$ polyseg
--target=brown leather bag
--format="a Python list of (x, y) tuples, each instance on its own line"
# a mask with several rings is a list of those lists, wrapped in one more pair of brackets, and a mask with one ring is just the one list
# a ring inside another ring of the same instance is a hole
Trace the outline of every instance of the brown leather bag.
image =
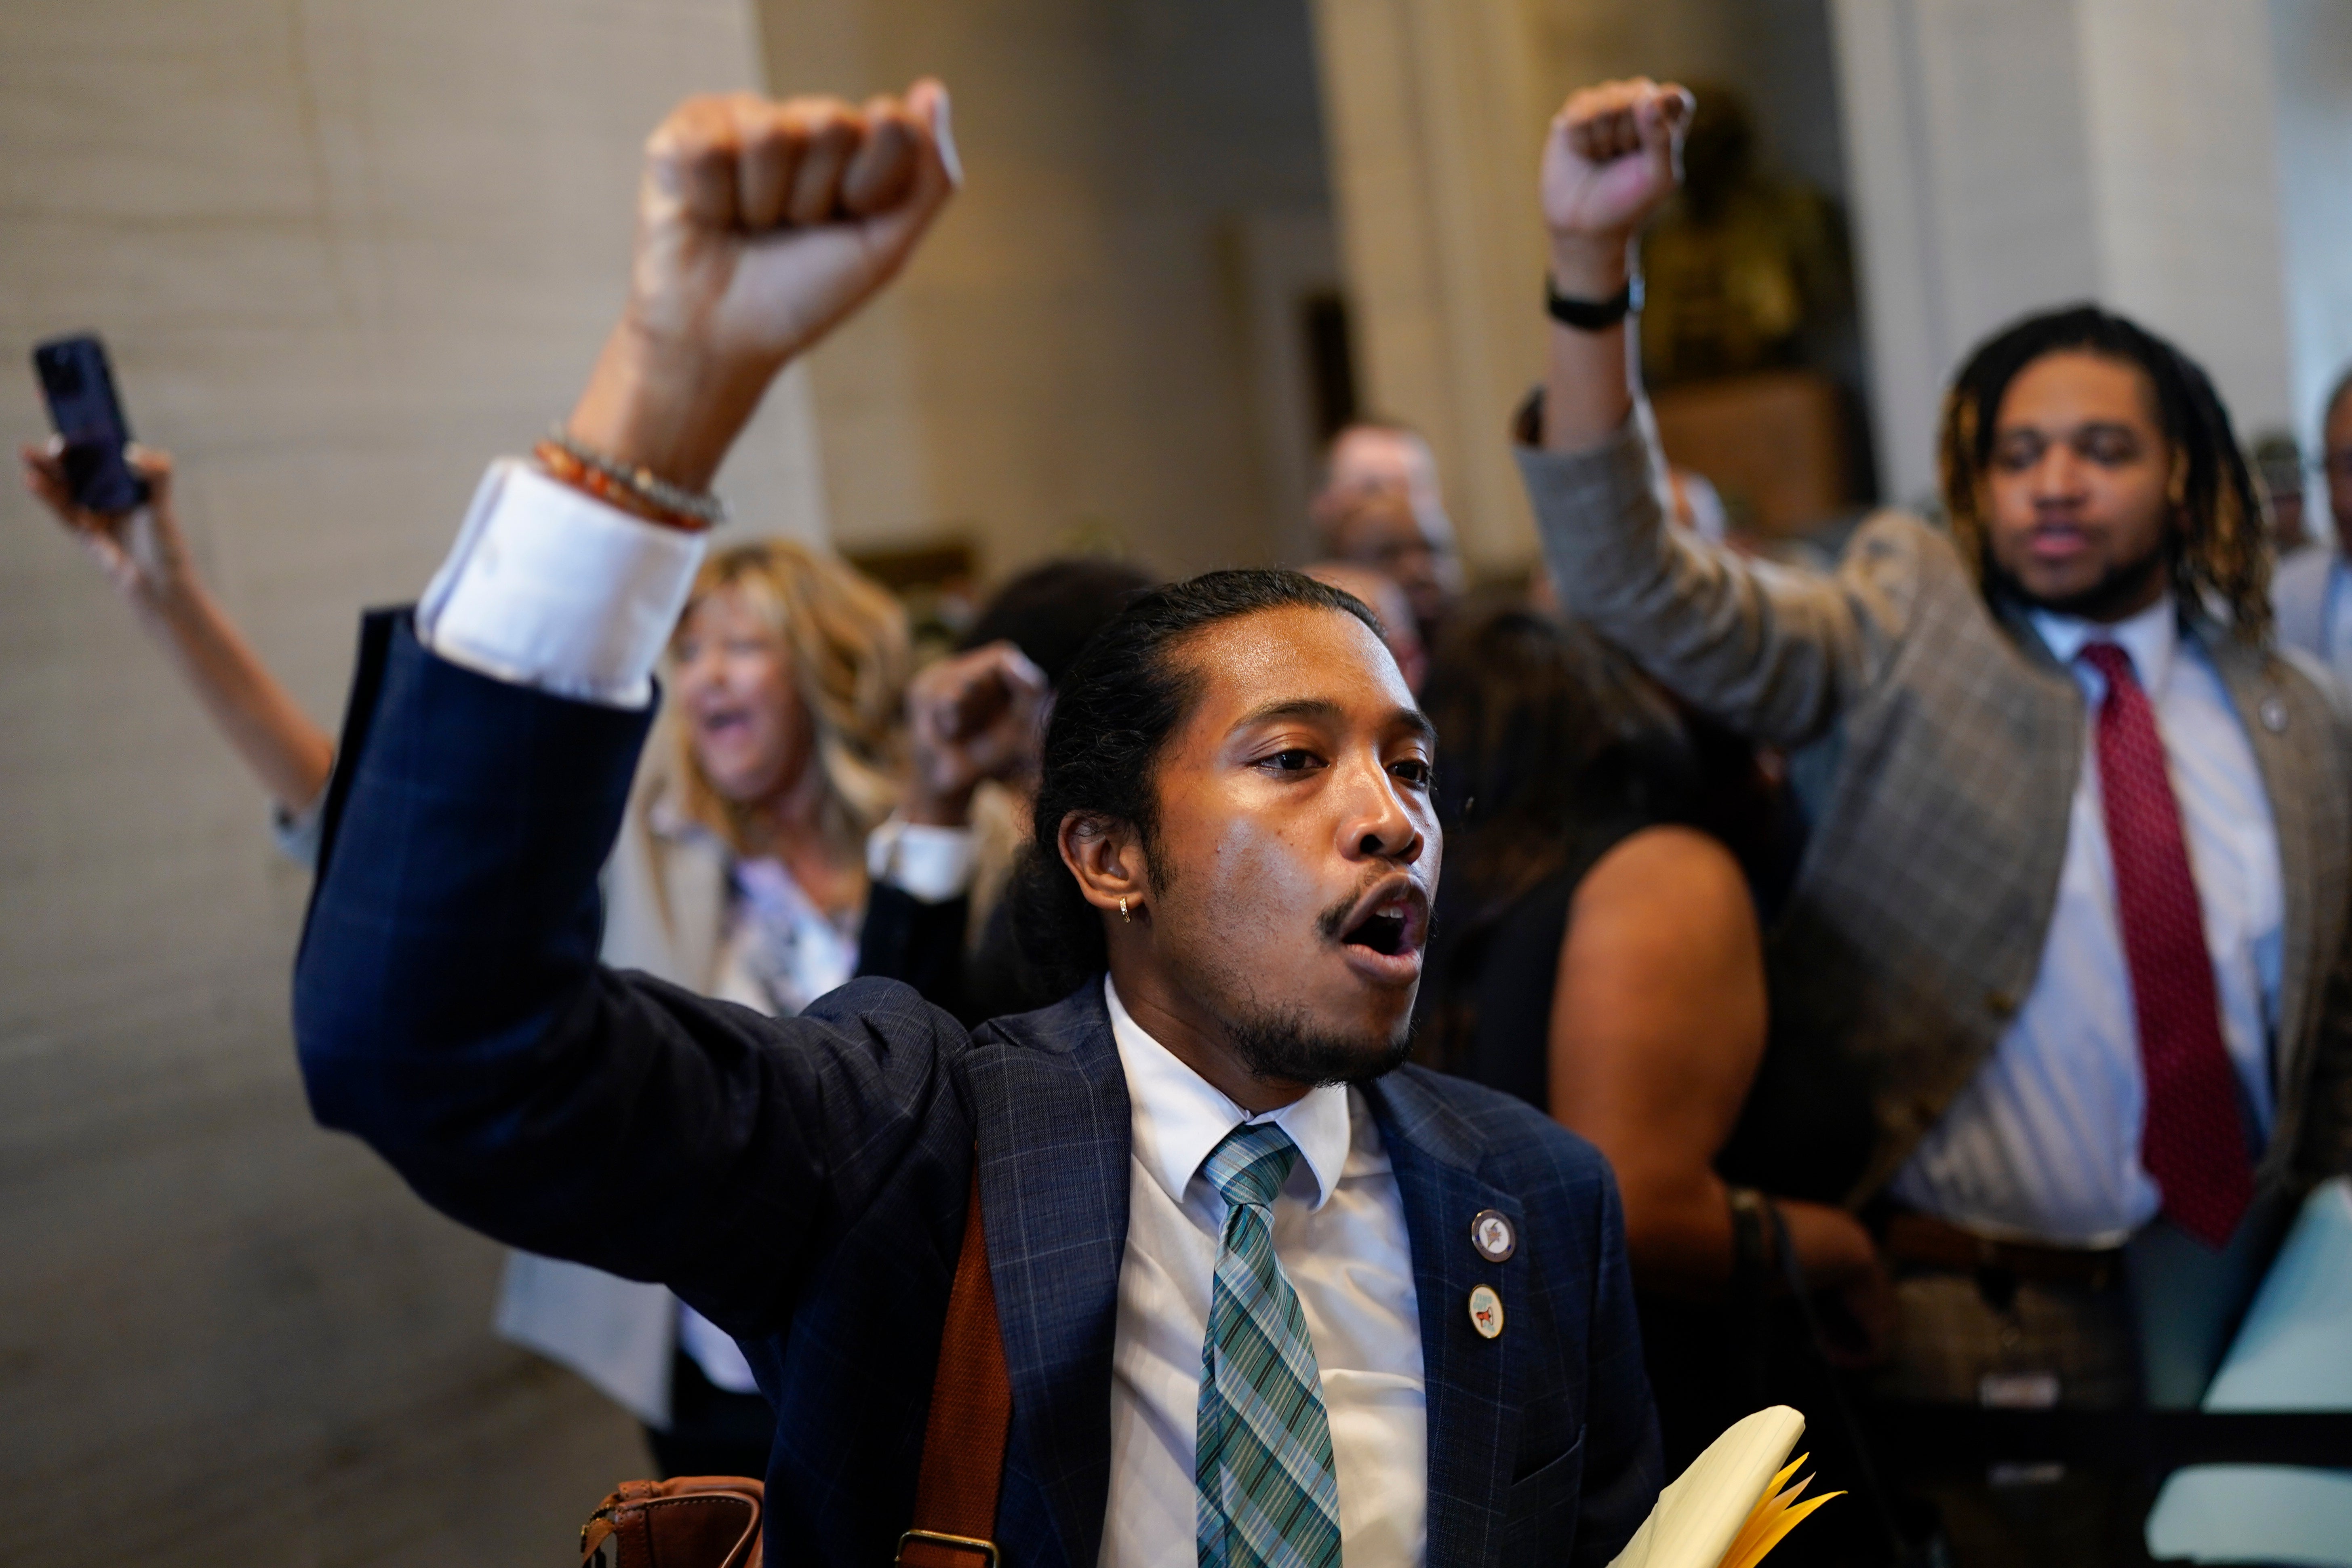
[(698, 1477), (625, 1482), (607, 1498), (582, 1529), (583, 1568), (761, 1568), (763, 1482), (744, 1478)]
[[(914, 1525), (900, 1538), (897, 1561), (905, 1568), (997, 1568), (1000, 1554), (992, 1538), (1009, 1432), (1011, 1392), (986, 1257), (976, 1160), (964, 1236), (948, 1308), (918, 1481)], [(582, 1568), (761, 1568), (763, 1482), (748, 1478), (700, 1477), (627, 1482), (607, 1498), (581, 1531)]]

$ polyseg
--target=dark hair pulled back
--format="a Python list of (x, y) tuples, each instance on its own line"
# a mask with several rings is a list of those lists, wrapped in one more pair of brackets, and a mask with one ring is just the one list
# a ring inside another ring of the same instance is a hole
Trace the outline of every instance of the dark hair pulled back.
[(1349, 614), (1380, 636), (1377, 616), (1357, 598), (1294, 571), (1248, 569), (1213, 572), (1153, 590), (1133, 600), (1088, 641), (1058, 687), (1045, 743), (1030, 842), (1022, 850), (1011, 885), (1015, 927), (1024, 956), (1055, 992), (1070, 990), (1108, 966), (1101, 915), (1086, 899), (1059, 855), (1060, 825), (1073, 813), (1130, 825), (1139, 833), (1148, 862), (1154, 851), (1158, 825), (1156, 763), (1202, 695), (1207, 672), (1183, 657), (1183, 645), (1215, 625), (1250, 615), (1296, 606)]

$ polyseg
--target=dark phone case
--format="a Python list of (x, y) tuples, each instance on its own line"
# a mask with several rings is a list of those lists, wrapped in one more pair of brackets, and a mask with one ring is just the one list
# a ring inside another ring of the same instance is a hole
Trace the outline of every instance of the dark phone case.
[(148, 500), (150, 487), (127, 466), (122, 450), (132, 437), (115, 390), (106, 351), (97, 335), (85, 333), (50, 340), (37, 345), (32, 357), (56, 430), (64, 440), (67, 478), (74, 500), (82, 507), (100, 514), (128, 511)]

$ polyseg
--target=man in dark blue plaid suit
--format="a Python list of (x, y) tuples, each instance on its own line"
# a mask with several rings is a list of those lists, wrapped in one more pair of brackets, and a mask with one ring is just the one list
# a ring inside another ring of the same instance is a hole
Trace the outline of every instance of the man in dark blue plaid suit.
[(631, 302), (555, 452), (492, 468), (447, 563), (415, 613), (370, 620), (296, 979), (296, 1033), (316, 1115), (370, 1141), (430, 1203), (509, 1244), (667, 1285), (740, 1341), (777, 1415), (766, 1551), (775, 1563), (880, 1563), (909, 1521), (940, 1337), (975, 1174), (1013, 1406), (994, 1539), (1014, 1564), (1301, 1563), (1607, 1563), (1645, 1517), (1658, 1489), (1656, 1446), (1611, 1174), (1591, 1148), (1517, 1101), (1401, 1065), (1441, 845), (1427, 791), (1433, 738), (1360, 603), (1289, 573), (1221, 573), (1151, 595), (1120, 615), (1069, 673), (1047, 736), (1034, 838), (1015, 890), (1026, 941), (1073, 984), (1066, 1001), (970, 1032), (900, 984), (856, 982), (793, 1019), (774, 1019), (597, 964), (597, 870), (615, 834), (651, 706), (650, 674), (698, 558), (698, 499), (770, 377), (894, 273), (957, 182), (943, 91), (924, 82), (899, 102), (692, 100), (651, 142)]

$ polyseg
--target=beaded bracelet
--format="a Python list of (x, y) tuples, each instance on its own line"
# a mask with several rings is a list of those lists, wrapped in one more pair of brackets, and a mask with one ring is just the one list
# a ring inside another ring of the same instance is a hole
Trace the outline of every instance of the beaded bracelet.
[(534, 447), (533, 458), (555, 479), (647, 521), (686, 531), (702, 531), (726, 521), (726, 508), (715, 495), (693, 493), (660, 479), (646, 468), (625, 467), (580, 444), (559, 426)]

